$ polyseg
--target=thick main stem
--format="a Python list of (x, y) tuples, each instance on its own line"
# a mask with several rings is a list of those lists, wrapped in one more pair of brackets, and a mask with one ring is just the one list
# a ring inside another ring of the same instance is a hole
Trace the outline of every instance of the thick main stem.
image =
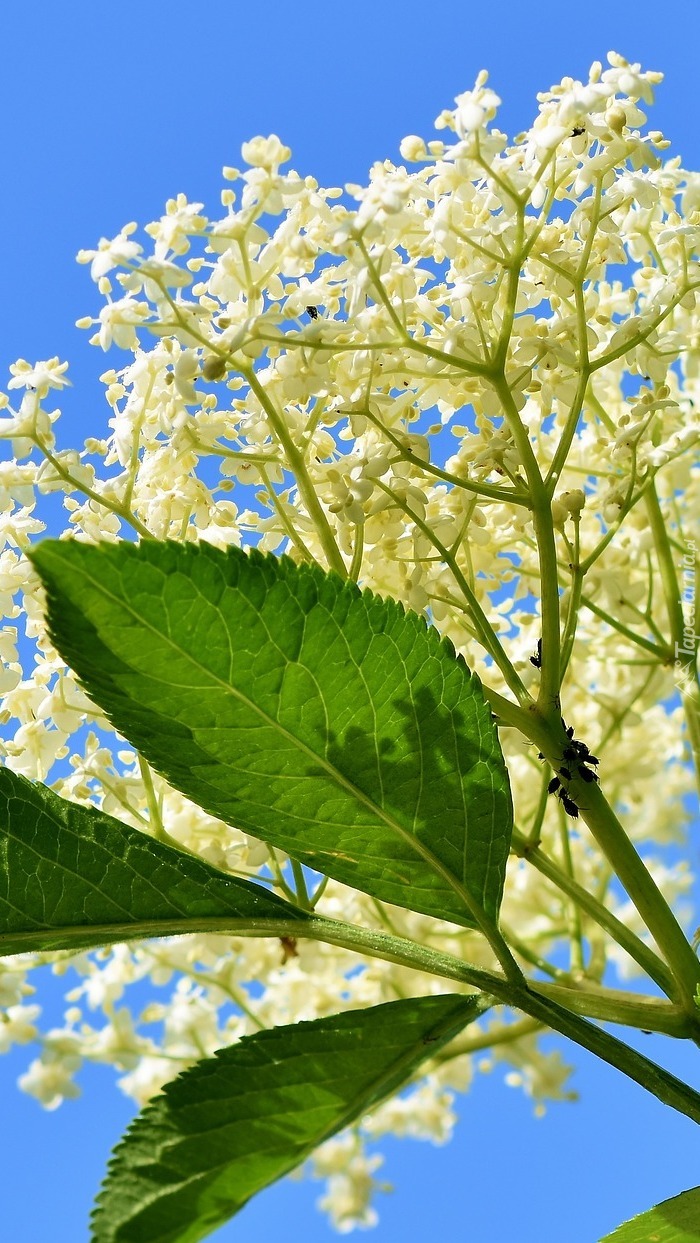
[[(687, 1012), (694, 1017), (697, 1013), (695, 994), (700, 982), (700, 964), (682, 928), (597, 783), (583, 781), (575, 776), (569, 784), (571, 795), (577, 804), (582, 818), (634, 904), (671, 969)], [(563, 750), (568, 740), (560, 724), (558, 732), (533, 713), (530, 722), (529, 736), (556, 771), (561, 767)]]
[(596, 783), (584, 785), (581, 781), (575, 793), (587, 804), (580, 806), (581, 814), (595, 839), (613, 867), (669, 964), (678, 983), (681, 995), (688, 1013), (697, 1014), (695, 995), (700, 983), (700, 964), (687, 938), (671, 909)]

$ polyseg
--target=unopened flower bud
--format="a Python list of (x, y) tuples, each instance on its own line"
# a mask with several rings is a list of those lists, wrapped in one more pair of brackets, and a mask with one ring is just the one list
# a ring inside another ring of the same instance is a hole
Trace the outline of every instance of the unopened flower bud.
[(559, 500), (555, 499), (552, 503), (551, 509), (552, 521), (555, 527), (559, 528), (563, 527), (569, 515), (566, 507)]
[(227, 369), (225, 361), (219, 356), (215, 355), (209, 355), (204, 360), (202, 364), (202, 375), (204, 380), (208, 382), (213, 382), (222, 379), (226, 373)]
[(612, 106), (606, 113), (606, 122), (613, 132), (620, 135), (625, 127), (627, 120), (626, 114), (623, 108), (619, 106)]
[(422, 160), (426, 158), (426, 148), (424, 140), (418, 136), (414, 135), (408, 135), (401, 140), (400, 147), (400, 151), (402, 158), (410, 162)]
[(581, 512), (585, 505), (585, 493), (580, 489), (574, 489), (561, 494), (559, 500), (562, 504), (572, 516), (578, 516)]

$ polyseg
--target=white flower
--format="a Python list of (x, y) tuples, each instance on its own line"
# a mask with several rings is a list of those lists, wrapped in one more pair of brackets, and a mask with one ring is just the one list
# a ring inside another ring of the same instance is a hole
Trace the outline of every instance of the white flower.
[(62, 1057), (46, 1054), (40, 1058), (34, 1059), (25, 1073), (20, 1076), (18, 1082), (21, 1089), (31, 1095), (45, 1108), (50, 1111), (55, 1110), (67, 1099), (75, 1099), (81, 1095), (80, 1088), (73, 1082), (72, 1077), (80, 1065), (81, 1059), (77, 1055)]
[(76, 258), (79, 263), (91, 263), (91, 269), (90, 274), (93, 281), (97, 282), (115, 267), (128, 266), (142, 253), (142, 247), (134, 241), (130, 240), (137, 227), (136, 223), (129, 223), (123, 227), (119, 234), (112, 239), (101, 238), (96, 250), (81, 250)]
[(458, 95), (455, 100), (457, 107), (453, 115), (454, 119), (454, 127), (459, 137), (464, 138), (478, 131), (494, 118), (501, 102), (500, 98), (489, 88), (485, 86), (488, 76), (485, 71), (480, 71), (474, 89)]
[(48, 360), (35, 363), (33, 366), (21, 359), (9, 367), (13, 378), (8, 383), (8, 389), (23, 388), (34, 390), (39, 400), (43, 399), (48, 393), (51, 388), (60, 389), (71, 383), (64, 375), (68, 367), (68, 362), (59, 362), (58, 356)]
[(0, 1053), (5, 1053), (15, 1044), (25, 1044), (35, 1039), (38, 1033), (35, 1021), (41, 1013), (41, 1007), (37, 1005), (11, 1005), (0, 1016)]
[(242, 159), (251, 166), (263, 168), (270, 171), (274, 170), (291, 158), (291, 150), (283, 144), (277, 136), (273, 134), (266, 138), (258, 136), (244, 143), (241, 149)]
[(99, 333), (92, 339), (106, 351), (112, 343), (123, 349), (135, 349), (138, 344), (138, 337), (135, 328), (145, 322), (149, 314), (149, 306), (128, 296), (120, 300), (108, 303), (101, 311), (99, 317)]
[(450, 1140), (457, 1117), (452, 1107), (454, 1098), (451, 1092), (445, 1090), (434, 1080), (429, 1079), (410, 1093), (392, 1098), (384, 1104), (367, 1119), (363, 1120), (363, 1131), (369, 1135), (376, 1136), (387, 1133), (419, 1140), (428, 1140), (435, 1144), (442, 1144)]
[(359, 1146), (356, 1137), (350, 1133), (326, 1142), (314, 1154), (312, 1160), (315, 1174), (320, 1177), (327, 1176), (327, 1193), (317, 1201), (318, 1207), (329, 1214), (334, 1228), (341, 1233), (347, 1233), (356, 1228), (369, 1228), (377, 1224), (378, 1213), (371, 1205), (371, 1199), (376, 1190), (388, 1190), (387, 1186), (378, 1183), (373, 1177), (374, 1173), (384, 1163), (381, 1155), (367, 1156)]
[[(600, 759), (600, 787), (633, 840), (658, 851), (686, 839), (684, 800), (691, 787), (669, 643), (668, 565), (700, 523), (700, 475), (696, 459), (700, 404), (699, 233), (700, 178), (664, 155), (664, 136), (641, 128), (658, 77), (614, 54), (581, 82), (566, 78), (538, 97), (539, 113), (528, 130), (511, 141), (491, 125), (500, 102), (483, 75), (437, 120), (450, 144), (410, 135), (399, 146), (406, 167), (378, 159), (365, 182), (339, 190), (282, 168), (291, 153), (274, 134), (244, 145), (245, 172), (227, 169), (222, 218), (211, 222), (181, 194), (146, 231), (154, 251), (144, 255), (131, 225), (82, 256), (106, 300), (92, 342), (128, 353), (103, 376), (108, 404), (83, 446), (54, 447), (54, 413), (41, 407), (48, 390), (65, 386), (63, 362), (16, 363), (9, 387), (24, 390), (19, 412), (0, 394), (0, 434), (15, 455), (0, 468), (0, 599), (4, 742), (8, 766), (150, 833), (156, 808), (166, 832), (185, 849), (231, 873), (270, 884), (273, 864), (291, 881), (285, 856), (194, 806), (139, 762), (65, 670), (46, 633), (42, 591), (21, 550), (42, 531), (48, 493), (60, 494), (67, 532), (89, 541), (123, 538), (128, 520), (155, 537), (257, 548), (345, 569), (363, 587), (429, 616), (501, 706), (541, 689), (541, 526), (553, 521), (548, 566), (567, 663), (561, 712)], [(142, 1105), (183, 1067), (256, 1029), (430, 992), (430, 976), (299, 937), (296, 943), (201, 934), (105, 950), (56, 962), (72, 1003), (65, 1029), (50, 1033), (22, 1085), (52, 1107), (76, 1091), (71, 1078), (82, 1057), (127, 1070), (119, 1085)], [(374, 1223), (379, 1157), (365, 1155), (362, 1137), (390, 1131), (443, 1143), (455, 1120), (451, 1092), (470, 1086), (469, 1040), (493, 1045), (511, 1083), (541, 1102), (568, 1097), (563, 1061), (500, 1022), (468, 1029), (460, 1055), (431, 1064), (429, 1076), (320, 1149), (313, 1166), (330, 1181), (323, 1203), (341, 1231)], [(542, 840), (544, 854), (610, 909), (609, 868), (591, 837), (546, 793), (549, 776), (527, 737), (501, 724), (519, 830)], [(510, 860), (501, 916), (524, 949), (560, 966), (571, 901), (526, 858)], [(366, 927), (383, 927), (491, 970), (493, 955), (479, 934), (397, 908), (377, 907), (367, 896), (330, 880), (319, 899), (318, 913)], [(0, 975), (0, 996), (9, 1008), (5, 1041), (42, 1033), (36, 1008), (24, 1006), (25, 961)], [(608, 963), (622, 980), (639, 966), (591, 924), (596, 973)], [(651, 863), (669, 896), (682, 911), (689, 873)], [(533, 523), (532, 487), (538, 471), (547, 482)], [(632, 907), (617, 911), (628, 927), (647, 935)], [(660, 524), (648, 522), (652, 485), (662, 511)], [(158, 990), (157, 1000), (141, 1008), (139, 983)], [(82, 1023), (77, 1002), (96, 1018)]]
[(125, 1094), (134, 1100), (139, 1107), (145, 1106), (151, 1098), (157, 1094), (166, 1082), (172, 1079), (179, 1069), (185, 1069), (185, 1066), (177, 1066), (171, 1058), (147, 1055), (141, 1057), (137, 1067), (133, 1070), (119, 1078), (118, 1085)]
[(145, 230), (155, 241), (155, 260), (164, 260), (171, 254), (180, 256), (186, 254), (190, 247), (190, 236), (200, 234), (206, 223), (206, 218), (200, 215), (202, 203), (189, 203), (182, 193), (175, 198), (167, 201), (165, 214), (158, 221), (147, 225)]

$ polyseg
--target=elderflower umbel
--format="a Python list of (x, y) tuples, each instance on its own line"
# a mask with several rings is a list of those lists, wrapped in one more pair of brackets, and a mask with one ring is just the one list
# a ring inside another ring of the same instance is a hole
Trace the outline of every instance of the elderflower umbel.
[[(329, 187), (286, 167), (292, 153), (276, 135), (255, 137), (242, 148), (244, 169), (225, 168), (224, 216), (214, 221), (179, 194), (138, 241), (134, 223), (80, 254), (105, 304), (80, 322), (111, 360), (103, 375), (107, 412), (81, 448), (55, 450), (59, 413), (45, 408), (48, 394), (67, 385), (65, 362), (17, 362), (1, 401), (0, 434), (12, 455), (1, 467), (0, 603), (3, 614), (3, 745), (8, 766), (149, 832), (161, 831), (220, 868), (270, 884), (285, 871), (284, 857), (188, 803), (126, 749), (53, 651), (43, 623), (42, 592), (23, 551), (45, 528), (43, 497), (62, 493), (67, 530), (90, 542), (137, 535), (257, 547), (351, 575), (362, 586), (426, 614), (478, 674), (494, 703), (512, 702), (513, 684), (536, 690), (541, 571), (527, 488), (532, 459), (550, 480), (566, 664), (561, 711), (600, 760), (601, 782), (633, 841), (657, 854), (683, 836), (691, 775), (685, 762), (683, 706), (678, 705), (657, 542), (666, 528), (671, 559), (700, 527), (700, 336), (700, 176), (667, 157), (664, 135), (643, 128), (659, 77), (613, 53), (582, 82), (567, 78), (542, 94), (532, 128), (512, 141), (494, 126), (500, 101), (484, 74), (438, 118), (439, 142), (411, 135), (399, 146), (402, 163), (376, 162), (365, 186)], [(327, 944), (197, 935), (57, 959), (54, 970), (74, 982), (66, 1025), (49, 1033), (20, 1085), (50, 1109), (78, 1092), (73, 1078), (83, 1060), (108, 1061), (123, 1072), (119, 1086), (141, 1105), (177, 1072), (214, 1048), (264, 1027), (431, 991), (430, 978), (392, 962), (369, 961)], [(364, 1154), (365, 1139), (386, 1130), (442, 1142), (453, 1125), (451, 1088), (469, 1086), (469, 1048), (431, 1069), (427, 1078), (321, 1149), (312, 1165), (330, 1184), (322, 1203), (340, 1230), (373, 1223), (378, 1157)], [(550, 861), (630, 924), (636, 919), (610, 888), (609, 869), (580, 822), (568, 822), (536, 750), (505, 720), (500, 731), (512, 781), (517, 831), (535, 838)], [(528, 858), (511, 858), (501, 920), (524, 964), (554, 953), (570, 914), (566, 897)], [(331, 880), (318, 901), (318, 912), (403, 935), (490, 968), (494, 957), (479, 934), (380, 904)], [(481, 1045), (497, 1030), (499, 1044), (476, 1066), (509, 1065), (508, 1079), (542, 1103), (566, 1096), (567, 1067), (533, 1035), (480, 1026)], [(25, 1040), (37, 1025), (37, 1006), (23, 1006), (24, 967), (0, 982), (6, 1015), (1, 1048)], [(638, 974), (638, 964), (590, 922), (592, 976)], [(690, 874), (658, 859), (652, 866), (668, 898), (684, 897)], [(146, 979), (158, 1000), (137, 1015), (129, 989)]]

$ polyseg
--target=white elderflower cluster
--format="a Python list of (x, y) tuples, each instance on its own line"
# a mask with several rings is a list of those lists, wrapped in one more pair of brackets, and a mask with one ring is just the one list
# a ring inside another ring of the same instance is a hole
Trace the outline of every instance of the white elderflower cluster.
[[(105, 304), (80, 322), (110, 359), (103, 377), (108, 411), (81, 448), (58, 448), (59, 412), (51, 403), (68, 382), (65, 363), (18, 361), (0, 404), (0, 433), (9, 451), (0, 466), (0, 670), (4, 758), (12, 769), (179, 845), (234, 875), (261, 879), (289, 897), (289, 870), (284, 856), (191, 805), (127, 749), (52, 649), (44, 629), (39, 583), (23, 552), (47, 527), (43, 498), (61, 492), (66, 530), (89, 542), (143, 536), (258, 548), (317, 563), (427, 616), (480, 676), (499, 724), (513, 787), (517, 836), (501, 919), (518, 960), (556, 977), (602, 979), (610, 963), (623, 978), (640, 968), (594, 921), (573, 909), (560, 875), (626, 921), (631, 917), (593, 840), (546, 788), (551, 774), (509, 719), (508, 707), (537, 689), (542, 593), (560, 593), (563, 717), (599, 759), (601, 783), (633, 841), (656, 856), (655, 870), (667, 900), (684, 897), (690, 876), (664, 849), (682, 841), (692, 777), (686, 747), (700, 759), (700, 701), (689, 658), (678, 660), (684, 617), (672, 586), (700, 528), (700, 314), (700, 174), (686, 172), (645, 117), (659, 76), (612, 54), (581, 83), (568, 78), (541, 95), (533, 127), (512, 141), (494, 126), (500, 101), (483, 75), (437, 119), (440, 141), (410, 135), (401, 145), (402, 164), (375, 163), (367, 185), (327, 188), (287, 167), (291, 152), (276, 136), (254, 138), (243, 146), (244, 169), (226, 168), (220, 219), (179, 194), (138, 241), (134, 223), (80, 254)], [(392, 962), (369, 961), (327, 944), (197, 935), (77, 955), (35, 955), (67, 978), (65, 1025), (39, 1033), (39, 1006), (24, 1004), (28, 959), (5, 959), (0, 976), (0, 1050), (37, 1038), (42, 1049), (20, 1084), (50, 1109), (77, 1092), (74, 1075), (85, 1060), (113, 1064), (122, 1088), (141, 1105), (178, 1071), (219, 1047), (262, 1028), (450, 987)], [(567, 1070), (527, 1022), (482, 1027), (429, 1069), (428, 1078), (317, 1153), (313, 1170), (330, 1181), (322, 1203), (340, 1230), (373, 1223), (378, 1156), (366, 1156), (364, 1141), (388, 1131), (444, 1142), (454, 1123), (452, 1088), (466, 1090), (472, 1070), (503, 1062), (538, 1104), (564, 1097)], [(318, 912), (405, 935), (491, 969), (494, 957), (479, 934), (391, 907), (329, 881), (318, 897)], [(539, 498), (546, 483), (552, 540), (543, 542)], [(128, 994), (143, 980), (155, 999), (138, 1012)], [(493, 1039), (498, 1053), (470, 1060)]]

